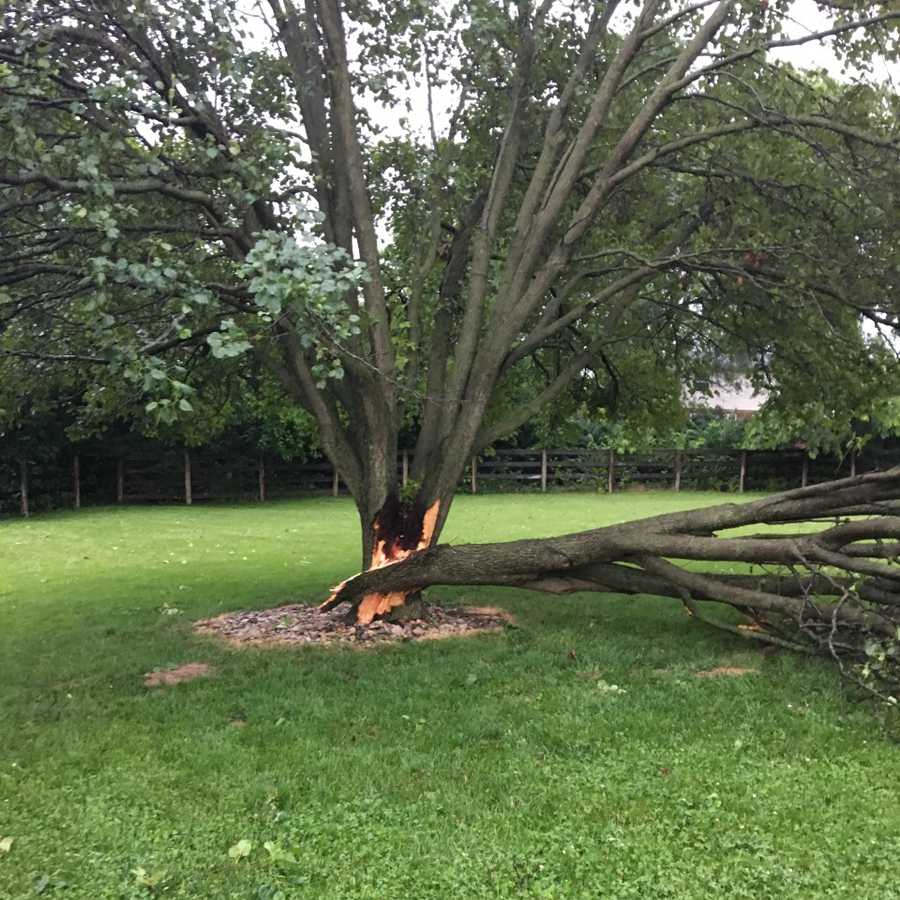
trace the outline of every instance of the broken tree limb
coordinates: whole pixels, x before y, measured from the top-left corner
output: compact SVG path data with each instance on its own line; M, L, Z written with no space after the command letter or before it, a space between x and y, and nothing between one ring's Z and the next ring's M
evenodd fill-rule
M696 616L699 602L713 602L733 607L754 623L753 639L818 653L840 646L856 653L869 636L895 640L900 626L900 519L896 502L900 497L900 466L884 472L875 472L784 492L744 504L728 503L550 538L477 545L439 545L412 554L403 561L352 577L339 587L326 605L349 602L354 608L371 593L416 592L433 585L503 585L553 593L581 591L651 595L676 598ZM805 527L786 533L734 535L732 529L794 523ZM724 571L724 563L744 571Z

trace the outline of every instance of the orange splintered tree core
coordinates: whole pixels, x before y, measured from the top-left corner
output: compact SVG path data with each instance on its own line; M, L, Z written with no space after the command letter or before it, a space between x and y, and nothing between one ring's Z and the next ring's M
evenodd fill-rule
M380 538L376 527L376 538L370 565L366 571L377 569L397 563L429 547L434 533L438 517L440 500L436 500L423 517L421 536L415 547L407 549L401 546L394 537ZM357 609L357 624L370 624L376 616L386 614L392 609L405 603L408 596L408 592L398 591L383 593L372 593L364 595ZM323 605L327 605L350 579L346 579L333 589L331 596Z

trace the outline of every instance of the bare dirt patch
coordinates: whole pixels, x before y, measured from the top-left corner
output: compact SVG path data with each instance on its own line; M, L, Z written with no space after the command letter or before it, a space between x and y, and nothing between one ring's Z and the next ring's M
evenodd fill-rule
M515 621L510 614L496 607L465 607L450 609L434 606L427 607L423 617L400 622L376 621L364 626L345 621L349 608L346 603L324 613L313 605L291 604L266 610L232 612L194 623L193 630L198 634L215 636L235 646L307 645L340 644L361 647L400 641L431 640L499 631Z
M758 673L759 669L730 666L721 666L704 671L696 672L694 677L703 678L736 677Z
M148 687L157 687L167 685L173 685L209 675L212 670L210 664L199 662L183 664L173 668L153 671L144 675L144 684Z

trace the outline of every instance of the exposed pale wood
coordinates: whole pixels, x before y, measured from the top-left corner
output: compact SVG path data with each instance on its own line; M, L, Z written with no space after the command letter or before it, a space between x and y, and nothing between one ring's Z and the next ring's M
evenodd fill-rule
M332 497L338 497L339 493L340 483L340 477L339 473L337 469L335 469L333 474L332 487Z
M739 492L742 493L745 491L745 486L747 466L747 455L746 451L742 451L740 459L740 471Z
M395 564L425 550L430 546L435 535L439 518L440 500L427 509L422 518L420 535L416 546L412 548L405 548L394 539L388 536L382 537L378 523L375 527L376 537L369 571ZM363 597L357 608L356 622L362 625L369 624L375 617L387 615L392 609L404 605L409 597L408 592L399 591L373 592ZM341 590L340 584L333 595L321 605L322 610L331 608L334 595Z
M548 467L547 450L542 448L541 455L541 488L542 492L546 492L547 488L547 477Z
M473 457L471 461L470 472L470 487L472 495L477 493L477 457Z
M402 487L406 489L409 479L409 454L407 450L402 450Z
M511 31L503 48L507 71L498 74L498 105L486 115L497 136L493 162L483 166L482 184L471 188L483 195L471 217L460 215L458 198L449 189L446 210L429 209L432 227L419 230L438 239L438 225L462 220L436 301L435 329L420 329L418 285L407 311L413 345L408 370L430 350L415 344L431 331L433 359L439 362L429 369L420 450L411 463L423 504L442 498L440 528L468 460L477 453L480 422L500 382L503 360L511 353L531 352L529 331L539 322L538 345L548 346L549 328L565 328L595 309L606 340L618 337L610 323L621 297L635 296L641 284L674 261L645 234L649 265L640 265L633 294L600 292L543 319L602 215L633 220L626 182L694 146L704 151L753 128L766 128L789 139L815 141L800 129L836 128L836 133L857 139L861 133L822 116L785 116L778 108L742 109L738 103L719 127L704 127L705 116L670 129L659 117L676 103L695 103L705 96L699 78L732 69L742 72L745 63L783 42L763 29L721 52L720 28L727 28L726 45L733 37L735 0L668 5L660 0L639 0L625 28L620 21L605 40L619 0L585 5L593 9L590 22L580 22L581 39L566 48L570 63L563 79L552 85L550 107L542 55L555 39L557 14L550 0L504 4L504 16L515 8L515 38ZM310 371L313 355L297 343L296 323L287 313L274 324L283 358L272 362L269 346L259 346L264 364L273 366L293 396L318 419L323 448L335 466L333 492L340 471L365 523L388 499L397 499L397 432L405 410L395 394L396 366L364 152L367 129L357 113L356 7L341 0L269 0L285 52L283 75L294 79L308 149L309 177L298 189L312 189L323 215L323 235L367 263L369 280L362 286L366 315L349 348L335 347L347 376L319 387ZM224 149L245 136L218 103L201 102L190 87L191 60L179 58L177 34L166 34L167 22L132 17L128 3L86 5L102 12L82 18L77 2L43 4L35 18L45 28L48 47L60 50L65 74L66 47L87 43L90 56L107 53L146 82L141 90L150 95L162 88L186 124L185 141L214 139ZM116 182L117 193L157 191L171 201L196 206L203 230L215 224L226 255L239 264L261 231L279 229L280 179L246 203L218 211L220 197L176 184L177 178ZM53 203L91 185L51 178L40 171L1 173L10 186L39 185ZM892 23L898 12L856 20L793 40L802 44L863 26ZM578 357L540 397L547 404L584 370ZM621 99L639 81L639 105L628 114ZM614 454L610 453L608 490L615 488ZM120 120L91 116L108 131ZM129 109L152 125L156 112ZM461 100L461 122L469 123L471 106ZM477 491L477 462L472 461L472 493ZM19 192L29 206L40 193ZM552 32L548 39L541 33L549 15ZM124 495L120 462L117 497ZM446 137L446 146L469 146ZM422 258L434 261L435 247Z
M610 449L608 456L608 493L613 494L615 486L615 453L613 449Z
M674 489L676 492L680 491L681 484L682 462L682 455L680 451L676 451L674 465Z
M850 454L850 473L851 477L855 477L856 473L856 469L857 455L855 451Z

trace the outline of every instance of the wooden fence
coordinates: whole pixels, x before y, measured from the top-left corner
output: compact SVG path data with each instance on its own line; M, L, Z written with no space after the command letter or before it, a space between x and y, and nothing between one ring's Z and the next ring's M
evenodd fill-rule
M209 448L185 449L149 446L111 452L100 446L74 449L39 459L0 459L0 515L27 514L35 510L115 503L191 503L221 500L265 500L324 493L336 496L345 490L339 475L327 460L296 462L265 454ZM582 490L609 492L646 489L742 491L776 491L900 464L900 445L867 449L858 456L810 458L803 450L758 451L660 450L624 455L608 450L566 449L498 449L472 460L461 479L460 490L476 493L492 492ZM398 457L398 478L405 485L408 480L409 451L401 451Z
M471 463L467 485L473 493L485 490L538 489L542 491L566 489L603 490L610 493L618 490L651 489L736 491L775 491L829 480L900 463L900 447L844 458L828 457L810 458L803 450L755 451L721 451L702 449L679 450L667 449L620 455L610 450L501 450Z

